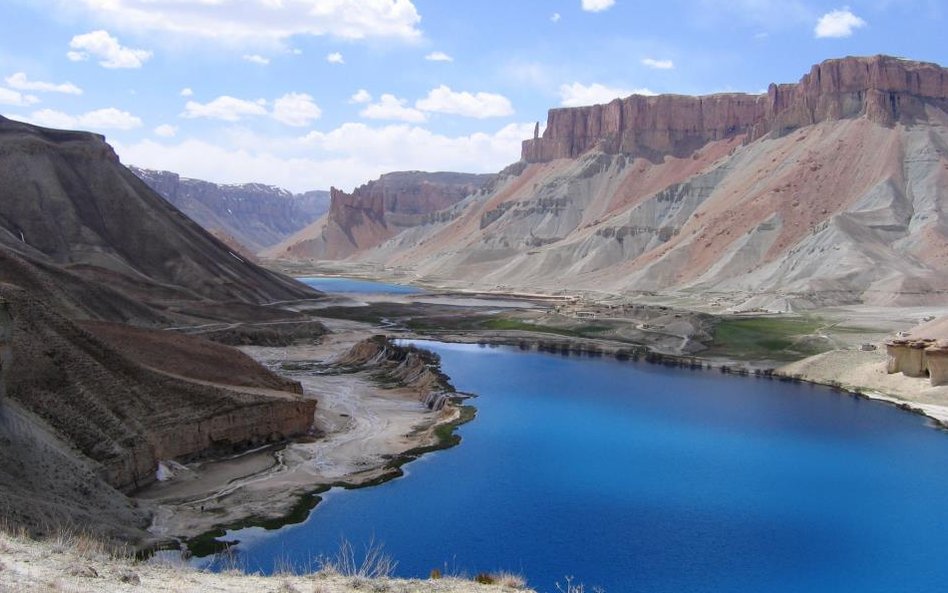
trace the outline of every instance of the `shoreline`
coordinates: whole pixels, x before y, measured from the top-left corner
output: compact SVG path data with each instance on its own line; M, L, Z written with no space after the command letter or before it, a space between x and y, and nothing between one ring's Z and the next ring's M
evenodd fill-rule
M261 363L302 382L307 395L319 399L314 424L318 431L308 438L299 438L281 446L246 452L240 455L183 465L167 461L172 480L157 483L135 494L139 501L154 508L150 531L157 541L157 549L199 545L203 551L227 546L209 545L211 540L233 529L255 525L270 529L304 520L319 501L319 494L335 487L351 489L378 484L403 475L401 466L428 452L449 448L460 442L455 429L475 416L474 408L465 404L466 394L445 394L443 407L429 409L422 392L429 384L414 387L394 384L379 377L377 368L344 369L330 366L354 344L375 333L363 325L343 324L341 331L319 345L279 348L247 347L243 349Z

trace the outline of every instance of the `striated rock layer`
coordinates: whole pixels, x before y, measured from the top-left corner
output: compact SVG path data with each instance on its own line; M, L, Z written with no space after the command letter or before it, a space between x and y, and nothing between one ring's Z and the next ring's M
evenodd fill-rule
M879 124L910 123L924 116L924 106L932 101L944 108L948 103L948 76L943 68L935 64L908 61L884 56L828 60L816 66L796 84L771 84L766 95L724 94L696 97L671 95L649 96L634 95L602 105L550 110L543 136L523 141L522 159L528 162L545 162L560 158L574 158L593 148L612 154L624 153L655 160L666 156L685 157L709 142L741 136L751 141L770 133L781 135L797 128L825 121L863 116Z
M345 257L357 251L371 248L407 229L428 222L433 214L455 204L478 190L493 179L494 175L487 175L441 172L433 173L409 171L388 173L359 187L351 195L332 187L330 208L327 215L274 247L263 252L265 257L332 259Z
M273 306L272 302L319 298L321 294L287 277L270 272L241 257L155 193L125 167L100 135L22 125L0 117L0 298L6 301L13 341L0 329L0 337L12 344L12 365L7 351L2 351L4 398L0 399L0 477L0 519L38 531L68 524L123 537L143 537L148 514L124 495L155 479L158 460L225 454L307 432L312 422L316 400L302 396L300 385L277 377L234 349L156 328L193 324L239 329L245 321L298 320L302 315ZM29 454L11 455L7 447L28 448ZM30 478L23 464L29 462L40 476Z
M814 67L799 84L772 86L767 96L717 95L710 97L632 97L603 106L553 110L544 135L524 144L524 160L504 171L492 185L372 248L354 252L346 259L400 269L421 281L444 286L527 291L595 291L626 295L659 293L708 300L738 309L785 310L844 303L911 305L948 302L948 112L948 72L940 66L885 57L834 59Z

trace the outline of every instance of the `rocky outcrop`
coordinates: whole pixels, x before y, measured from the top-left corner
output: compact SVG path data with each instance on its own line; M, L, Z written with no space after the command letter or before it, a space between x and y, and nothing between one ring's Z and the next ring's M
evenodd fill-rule
M934 386L948 385L948 341L941 341L926 350L927 363L931 385Z
M9 369L8 397L33 413L91 463L100 468L107 483L118 490L131 491L154 480L158 460L229 452L307 432L311 424L316 401L301 397L290 384L291 391L276 391L282 385L260 368L250 385L225 386L190 380L141 365L134 358L142 353L127 355L50 309L40 300L19 289L4 286L1 296L8 301L14 322L13 347L17 359L24 362ZM227 360L226 354L214 355L218 362ZM205 377L183 368L196 379ZM156 360L153 365L159 368L164 362ZM257 385L272 387L264 392Z
M477 192L494 179L494 175L445 172L432 173L416 171L388 173L357 188L350 194L331 187L331 203L327 216L299 232L280 244L263 252L264 257L299 259L342 259L355 252L374 247L406 229L427 223L433 215L456 204L466 197Z
M316 191L294 194L285 189L260 183L237 184L218 184L196 179L184 178L172 172L129 167L131 171L172 204L219 238L232 238L253 253L278 243L328 212L330 199L328 191Z
M429 409L440 410L449 397L455 390L449 379L440 369L440 358L433 352L412 346L398 346L387 336L377 335L357 343L346 353L334 362L336 366L374 370L383 383L395 386L409 388L416 392L418 397Z
M767 103L762 96L742 94L720 94L703 97L694 97L673 95L647 96L635 95L606 104L586 107L553 109L549 111L547 124L542 137L523 141L522 159L528 162L543 162L563 158L575 158L593 148L609 153L625 153L659 161L663 155L686 156L709 142L749 133L762 119Z
M544 135L523 141L522 159L528 162L545 162L562 158L574 158L593 148L609 153L623 153L654 160L667 156L684 157L710 142L740 136L750 142L771 133L781 135L798 128L823 121L864 116L874 122L885 125L925 118L925 104L948 107L948 71L936 64L917 62L884 56L829 59L815 67L796 84L771 84L766 95L721 94L699 97L664 95L650 97L635 95L603 105L550 110Z

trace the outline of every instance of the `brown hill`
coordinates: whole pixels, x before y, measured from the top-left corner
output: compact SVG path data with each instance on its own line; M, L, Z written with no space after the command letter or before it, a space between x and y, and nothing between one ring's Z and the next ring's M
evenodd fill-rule
M87 133L45 129L0 119L0 345L13 347L2 357L0 412L0 518L41 532L65 524L131 539L143 538L149 511L125 495L155 480L158 461L227 453L307 432L312 422L316 399L303 396L299 385L276 376L237 350L198 338L150 328L212 320L229 322L218 326L248 337L255 333L240 322L301 319L300 314L271 305L275 302L319 298L321 293L245 260L165 201L123 166L102 137ZM319 333L318 323L309 325L307 332Z
M523 160L488 191L430 217L430 223L397 235L377 247L354 254L349 258L400 267L427 281L492 289L500 286L525 290L596 290L620 293L654 292L684 294L701 299L714 292L738 307L786 308L848 302L901 303L944 302L948 297L948 227L943 215L948 199L948 71L938 65L877 56L829 60L815 67L797 84L772 85L765 96L740 95L632 97L597 106L551 110L544 134L524 142Z
M359 187L351 195L332 187L330 208L327 215L277 245L262 252L263 257L291 259L339 259L358 251L369 249L406 230L429 222L432 214L450 207L479 190L493 179L494 175L485 175L445 172L430 173L417 171L388 173Z
M45 129L0 118L0 248L37 275L56 276L62 271L69 272L71 281L84 286L64 286L55 279L51 280L75 308L86 309L84 293L91 284L105 285L118 310L109 315L100 310L88 312L89 316L124 319L136 317L138 313L119 303L123 298L148 303L169 315L173 302L190 302L199 309L206 302L233 302L259 304L282 300L313 298L319 294L303 285L244 260L155 193L124 166L101 136L88 133ZM0 269L0 280L7 280L5 270Z

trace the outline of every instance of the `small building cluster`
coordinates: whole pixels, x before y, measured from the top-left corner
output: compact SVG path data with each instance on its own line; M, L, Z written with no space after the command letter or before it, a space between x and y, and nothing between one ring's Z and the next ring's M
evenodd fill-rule
M891 374L900 372L907 376L914 377L929 377L932 386L948 385L948 340L896 338L886 342L887 364L887 372Z

